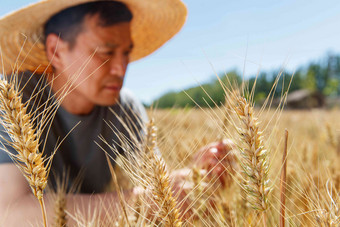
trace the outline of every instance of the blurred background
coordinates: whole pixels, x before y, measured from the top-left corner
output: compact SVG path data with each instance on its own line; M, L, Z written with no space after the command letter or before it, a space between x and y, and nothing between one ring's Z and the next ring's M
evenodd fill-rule
M218 0L183 0L187 7L189 12L186 24L178 34L161 48L150 56L129 65L125 86L134 92L144 104L149 104L163 96L167 107L179 103L178 93L186 89L191 96L201 96L195 91L191 91L198 85L208 85L209 94L216 91L216 75L222 76L226 73L231 74L236 77L252 78L258 74L262 82L256 96L259 101L265 95L274 78L282 70L287 78L295 74L291 91L304 89L310 92L317 92L330 97L337 97L340 93L339 89L340 71L340 32L338 28L340 23L340 2L335 0L318 1L314 0L303 0L299 1L289 0L259 0L255 1L247 0L234 1ZM3 1L0 10L1 17L14 10L36 1L27 0ZM216 97L217 103L224 99Z

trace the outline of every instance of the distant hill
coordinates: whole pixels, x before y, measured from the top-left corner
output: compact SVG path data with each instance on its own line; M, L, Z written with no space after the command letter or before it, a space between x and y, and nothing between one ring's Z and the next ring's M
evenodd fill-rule
M316 62L311 62L305 66L301 66L295 73L275 71L269 72L263 72L256 76L253 76L248 80L249 88L253 87L256 80L256 87L254 95L255 99L255 102L259 102L265 98L269 93L275 81L278 79L278 81L274 96L279 97L282 93L282 91L286 91L290 83L290 92L295 90L306 89L312 92L318 92L326 96L337 97L340 95L340 56L338 55L328 54L327 56ZM152 105L158 108L169 108L176 107L180 108L187 107L194 107L198 105L201 107L211 107L223 104L224 102L224 94L223 87L228 87L228 80L240 84L242 80L241 74L235 70L227 72L229 73L219 75L220 81L217 78L210 81L199 86L189 88L179 92L169 92L163 95L152 103Z

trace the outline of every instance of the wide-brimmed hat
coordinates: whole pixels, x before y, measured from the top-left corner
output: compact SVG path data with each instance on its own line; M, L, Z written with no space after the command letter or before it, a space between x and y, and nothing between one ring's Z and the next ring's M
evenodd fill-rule
M0 20L0 37L1 57L0 64L2 69L8 74L18 71L30 71L40 73L52 71L45 53L45 46L43 42L43 26L50 17L62 10L80 4L90 2L95 2L95 0L44 0L37 3L33 4L7 15ZM179 0L116 0L126 4L134 16L131 23L131 34L134 46L130 56L130 61L134 61L144 57L155 51L178 32L185 22L187 11L185 5Z

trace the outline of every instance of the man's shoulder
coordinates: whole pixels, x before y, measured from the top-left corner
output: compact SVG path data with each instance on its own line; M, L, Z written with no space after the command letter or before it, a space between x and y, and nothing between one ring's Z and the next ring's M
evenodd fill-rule
M126 88L123 88L120 92L120 102L122 105L127 104L138 104L142 105L135 95L134 96L133 92Z
M117 105L124 109L129 115L132 114L136 114L140 116L143 120L147 120L148 119L146 111L144 106L134 94L129 89L123 88L120 93L120 101Z
M144 109L144 107L143 105L135 95L129 89L123 88L120 93L120 98L119 105L120 105L124 108L132 108L132 109L136 108L140 109L140 108Z

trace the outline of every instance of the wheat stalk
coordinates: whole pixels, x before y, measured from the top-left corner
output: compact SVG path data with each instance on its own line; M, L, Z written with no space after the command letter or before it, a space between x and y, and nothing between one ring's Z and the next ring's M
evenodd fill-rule
M171 189L169 175L166 169L165 163L163 159L155 154L156 144L156 132L157 130L152 119L148 124L147 131L145 149L145 155L148 161L145 170L149 175L148 182L148 187L151 191L153 198L155 202L161 209L159 217L164 220L165 226L181 226L180 214L177 208L177 203L173 196Z
M126 203L121 192L121 190L118 184L118 182L116 174L109 158L107 154L105 154L112 178L117 192L118 196L122 211L123 211L123 215L124 219L122 219L123 222L125 218L125 222L127 225L129 227L131 226L129 222L128 216L127 214Z
M10 156L19 168L28 182L34 195L38 200L42 210L44 224L46 227L46 213L43 198L43 192L46 187L50 164L50 161L45 165L46 160L41 152L39 152L39 137L37 134L33 124L31 121L31 115L27 113L27 107L22 103L22 99L20 93L16 89L14 84L8 82L4 79L0 79L0 107L1 123L5 129L9 136L11 141L5 141L17 151L15 155L5 149Z
M282 160L283 164L281 172L280 187L280 199L281 203L280 214L280 219L279 224L280 222L280 227L284 227L285 225L285 220L286 202L286 192L287 182L286 178L287 172L287 150L288 136L288 132L286 128L285 132L284 147L283 154L283 158Z
M67 172L63 172L62 177L58 176L56 176L56 192L54 189L53 199L55 200L54 205L54 213L55 213L53 226L56 227L66 227L67 225L67 212L66 214L67 202L66 197L67 193L76 191L78 185L76 185L76 184L72 186L69 192L67 191L68 189L67 188L69 180L69 173Z
M247 194L247 200L254 209L263 213L264 226L266 221L265 211L268 209L268 194L270 190L268 176L268 170L269 166L268 161L268 150L265 149L262 133L260 130L258 120L255 116L254 111L254 107L242 96L235 92L231 104L241 123L240 127L238 129L239 134L241 137L241 145L239 148L241 155L241 165L246 176L244 188Z
M139 142L136 135L130 134L131 138L127 139L124 135L116 135L121 138L122 147L125 153L124 156L117 150L115 146L109 145L107 141L102 137L99 138L108 145L115 154L122 161L121 166L128 174L136 185L142 186L145 190L150 192L152 201L160 209L156 216L163 222L165 226L181 226L182 222L180 218L180 213L177 207L177 202L173 195L171 184L164 160L160 156L156 154L156 132L156 128L152 119L144 132L144 139L142 143ZM128 124L124 124L124 127L129 128ZM131 142L134 145L131 147ZM131 150L132 147L135 150Z
M66 202L66 196L65 192L59 192L58 191L57 196L55 203L55 218L54 226L57 227L66 227L67 225L67 215L65 211L67 203Z

